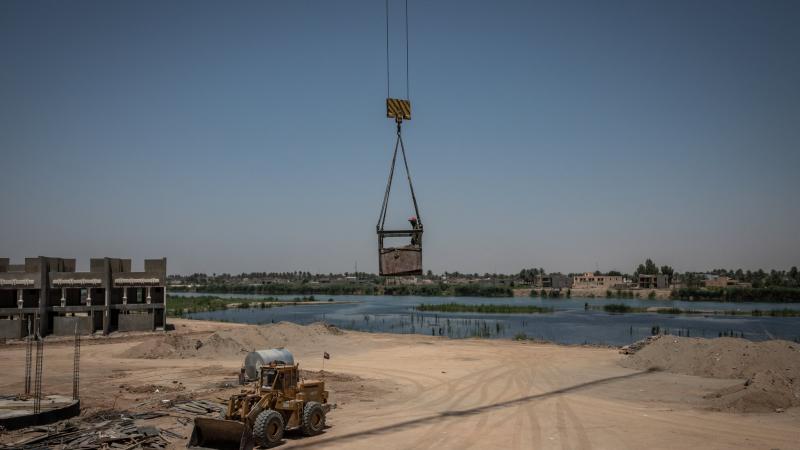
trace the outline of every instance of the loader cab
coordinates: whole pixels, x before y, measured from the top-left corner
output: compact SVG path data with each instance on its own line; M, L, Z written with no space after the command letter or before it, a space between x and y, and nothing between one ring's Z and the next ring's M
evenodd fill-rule
M260 381L259 385L262 391L283 392L288 396L292 396L299 380L298 377L298 367L295 365L273 364L266 366L262 366L260 372Z

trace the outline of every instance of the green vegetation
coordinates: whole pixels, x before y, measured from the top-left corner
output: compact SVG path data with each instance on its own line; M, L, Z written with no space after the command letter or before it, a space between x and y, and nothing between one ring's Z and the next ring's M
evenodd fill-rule
M402 296L461 296L484 297L513 297L513 292L510 286L475 283L453 285L442 283L407 285L382 285L366 283L314 283L282 283L278 284L246 285L213 284L199 285L194 288L199 292L218 293L237 293L255 295L290 295L294 294L309 295L379 295ZM177 292L186 291L185 288L175 287L171 289Z
M167 308L167 316L181 316L185 311L191 313L195 312L210 311L225 309L230 301L227 299L223 299L211 296L188 297L168 295Z
M446 303L444 304L421 304L414 309L419 311L452 312L493 313L506 314L522 314L545 313L553 312L553 308L543 307L532 305L501 305L487 304L474 305L458 303Z
M192 313L227 309L233 305L239 308L270 308L273 306L294 305L298 303L311 302L317 301L314 296L293 298L292 300L282 300L272 297L268 297L260 299L246 298L221 298L213 296L194 296L192 297L168 295L167 308L167 316L181 316L185 313ZM277 305L275 303L281 303Z
M383 295L400 296L409 296L413 295L422 296L437 296L452 295L452 294L447 285L440 283L439 284L419 285L388 285L383 287Z
M383 287L382 295L405 296L459 296L482 297L513 297L513 292L510 287L475 283L468 284L450 285L442 283L437 284L417 285L391 285Z
M671 298L692 301L712 301L735 302L775 302L780 303L800 301L800 288L794 287L764 287L760 288L736 287L730 288L718 288L714 289L698 288L685 288L673 290L671 294Z
M549 291L545 289L538 290L532 289L530 293L530 297L553 298L561 298L563 294L567 298L571 298L571 292L568 288L562 295L562 291L558 289L550 289Z
M651 311L660 314L685 315L718 315L741 316L759 316L782 317L800 317L800 310L787 309L763 310L742 311L738 310L717 310L709 311L705 310L683 309L674 307L668 308L659 308ZM647 308L634 307L623 304L608 304L603 306L603 310L610 313L644 313L649 312Z
M800 317L800 310L794 310L786 308L782 309L775 309L771 310L763 311L757 309L750 312L750 315L755 316L785 317Z
M603 306L603 310L610 313L625 313L634 312L634 308L625 304L617 303L613 303L611 304L607 304Z
M698 311L688 310L682 310L676 307L673 307L669 308L657 309L656 312L660 314L688 314L695 313Z
M197 291L212 293L226 293L260 295L373 295L379 294L377 285L360 283L308 283L295 282L291 283L280 283L251 285L229 284L218 284L214 283L196 286ZM182 287L172 287L172 291L188 291Z
M476 284L463 284L452 286L454 295L459 296L495 297L513 297L513 292L511 288L503 286Z

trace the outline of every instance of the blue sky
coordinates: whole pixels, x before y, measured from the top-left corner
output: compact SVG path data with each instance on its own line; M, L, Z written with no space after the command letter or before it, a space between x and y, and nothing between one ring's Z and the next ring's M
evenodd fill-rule
M800 3L792 1L427 2L409 1L411 121L403 126L409 159L425 227L425 268L435 271L514 272L525 266L562 271L633 269L647 256L682 271L719 267L786 268L799 262L800 96ZM38 254L77 257L83 269L91 256L148 257L168 256L170 272L328 271L377 270L375 227L393 146L394 124L383 116L386 81L384 1L138 2L68 2L0 1L0 212L0 254L16 260ZM401 1L391 0L392 96L406 94ZM412 210L404 185L396 183L389 220L400 225Z

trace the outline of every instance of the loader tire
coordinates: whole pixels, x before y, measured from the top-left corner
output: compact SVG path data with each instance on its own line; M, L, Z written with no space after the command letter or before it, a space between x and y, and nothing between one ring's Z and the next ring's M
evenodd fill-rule
M278 412L274 410L265 410L258 415L254 423L253 430L253 434L257 442L261 445L267 447L279 443L282 439L284 431L284 420L282 415Z
M302 430L305 435L309 436L318 434L324 429L326 414L321 404L317 402L309 402L305 404L303 411Z

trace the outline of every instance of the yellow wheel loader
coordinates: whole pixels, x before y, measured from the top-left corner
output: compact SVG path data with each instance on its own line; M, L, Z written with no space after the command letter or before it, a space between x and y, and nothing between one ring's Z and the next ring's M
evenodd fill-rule
M298 365L272 364L260 368L258 379L253 388L231 396L224 417L219 419L200 417L195 418L193 431L187 448L235 449L246 450L252 449L256 444L265 447L275 445L281 441L285 430L300 429L306 436L320 433L324 429L326 416L330 409L328 402L328 393L325 389L324 381L310 380L300 380Z

